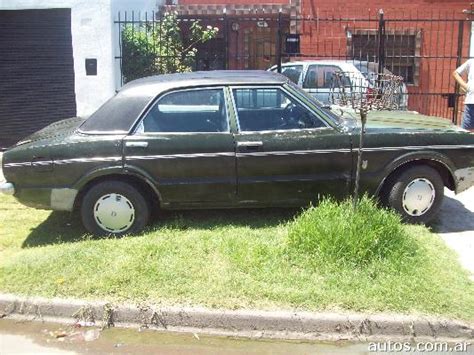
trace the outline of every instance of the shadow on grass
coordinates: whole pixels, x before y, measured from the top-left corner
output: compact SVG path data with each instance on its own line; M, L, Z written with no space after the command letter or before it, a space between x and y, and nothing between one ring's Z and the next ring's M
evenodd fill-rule
M231 226L240 227L248 227L254 229L273 227L286 222L294 218L300 210L293 208L267 208L265 209L230 209L208 210L169 211L160 211L153 219L151 227L157 229L164 227L173 228L181 230L193 229L198 230L210 230L218 228L223 228Z
M297 215L300 210L294 208L290 209L286 208L270 208L266 209L245 209L213 210L171 211L160 211L153 216L150 224L144 233L150 233L154 231L158 231L162 228L171 228L179 230L210 230L232 226L239 227L248 227L254 229L273 227L291 220ZM107 237L92 237L88 235L81 223L80 216L76 213L60 212L52 212L46 220L33 229L22 244L22 248L28 248L63 243L72 243L91 238L98 239L109 238Z
M67 212L63 212L53 211L48 217L48 218L32 230L22 244L22 248L28 248L53 244L76 242L87 238L85 229L82 226L78 214L74 214Z

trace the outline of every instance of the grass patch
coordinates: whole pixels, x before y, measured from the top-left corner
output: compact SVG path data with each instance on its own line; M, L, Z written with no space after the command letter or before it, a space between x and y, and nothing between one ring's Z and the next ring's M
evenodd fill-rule
M349 219L337 227L341 233L353 233L345 241L338 232L321 231L317 224L324 222L324 218L342 218L344 214L333 207L321 209L317 220L318 209L310 209L295 220L298 210L263 210L199 211L163 214L142 236L98 239L87 236L79 223L78 216L62 213L33 210L17 204L12 198L1 196L0 201L0 291L50 297L68 297L135 302L146 301L161 304L181 304L233 309L240 308L320 310L381 311L439 315L474 321L474 285L456 261L456 256L437 236L420 226L401 226L390 219L394 217L383 213L371 222L355 217L358 224L353 226ZM374 223L375 232L356 238L364 223ZM398 232L393 240L385 234ZM317 233L315 241L305 235ZM343 204L346 217L349 212ZM383 224L385 217L391 222Z
M418 246L415 239L411 236L403 225L399 216L392 211L376 207L376 202L364 196L360 201L357 210L354 211L350 200L339 203L329 199L323 200L318 207L311 207L298 216L289 228L289 247L300 254L309 255L321 264L345 264L350 267L365 267L371 264L387 261L393 264L401 260L411 260L418 250Z

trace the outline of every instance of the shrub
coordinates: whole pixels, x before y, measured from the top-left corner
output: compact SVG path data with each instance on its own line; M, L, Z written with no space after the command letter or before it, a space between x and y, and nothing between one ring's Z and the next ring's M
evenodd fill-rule
M188 72L192 70L198 50L195 46L215 38L218 32L218 28L209 26L204 27L199 20L193 21L187 28L178 18L177 13L166 13L159 21L136 24L126 24L121 30L122 52L122 66L123 78L125 83L138 78L155 74L161 74L181 72Z
M289 249L300 254L304 254L315 261L325 264L329 263L333 265L342 263L357 266L364 266L379 261L391 260L395 262L403 262L404 258L415 255L418 246L415 241L406 231L399 216L393 211L379 208L373 200L363 196L358 207L354 212L350 199L343 202L336 202L330 199L323 200L318 207L311 207L305 211L291 222L289 227L288 242Z

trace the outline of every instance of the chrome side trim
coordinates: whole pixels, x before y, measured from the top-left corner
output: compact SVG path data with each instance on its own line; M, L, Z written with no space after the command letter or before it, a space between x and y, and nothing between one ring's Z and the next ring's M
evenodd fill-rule
M60 165L68 164L73 163L81 163L102 162L112 162L121 161L122 157L120 156L118 157L102 157L82 158L76 158L66 159L54 160L53 164Z
M126 157L126 160L148 160L163 159L186 158L203 158L226 157L235 157L236 154L233 152L218 152L216 153L205 153L183 154L161 155L154 155L134 156L130 156Z
M3 168L15 167L32 166L32 162L20 162L18 163L8 163L3 165Z
M341 149L330 149L308 150L275 151L261 152L238 153L230 152L202 153L167 154L159 155L151 155L129 156L125 158L128 160L147 160L162 159L185 158L202 158L225 157L233 157L279 155L279 156L294 155L317 154L340 153L349 153L354 150L347 148ZM363 152L392 151L428 150L430 149L435 150L470 149L474 149L474 145L433 145L429 146L417 146L395 147L364 148ZM52 164L62 165L66 164L75 163L106 162L114 162L121 161L123 157L95 157L91 158L75 158L58 160L54 160ZM10 163L4 164L4 168L17 167L32 166L32 162L19 162L17 163ZM46 161L42 162L34 162L34 164L43 165L49 165L52 161Z
M4 164L3 168L17 167L21 167L39 165L43 166L54 165L62 165L74 163L80 163L103 162L112 162L121 161L123 157L92 157L90 158L81 158L61 159L52 161L50 160L44 161L22 162L14 163L10 163Z
M386 151L409 150L421 150L432 149L436 150L455 149L474 149L474 145L428 145L424 146L411 146L389 147L384 147L368 148L364 148L362 149L366 152L379 151Z
M300 155L319 154L342 153L350 153L352 149L323 149L319 150L312 150L290 151L277 151L259 152L237 153L237 157L256 156L279 156Z

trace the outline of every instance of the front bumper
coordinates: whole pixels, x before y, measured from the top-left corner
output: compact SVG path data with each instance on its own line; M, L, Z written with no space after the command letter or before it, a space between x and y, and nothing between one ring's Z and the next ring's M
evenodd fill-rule
M15 188L13 184L8 182L3 182L5 183L0 183L0 193L2 193L8 195L14 195L15 191Z

